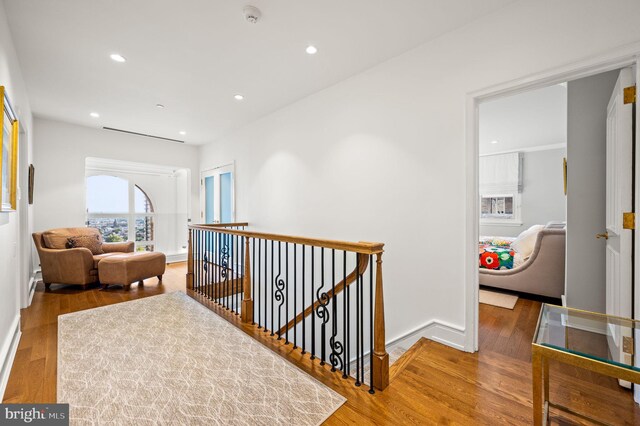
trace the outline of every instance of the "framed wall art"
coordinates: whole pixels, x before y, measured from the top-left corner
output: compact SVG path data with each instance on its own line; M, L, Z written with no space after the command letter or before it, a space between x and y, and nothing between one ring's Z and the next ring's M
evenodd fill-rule
M0 86L0 96L2 99L2 103L0 107L0 127L2 131L0 135L0 190L0 212L6 212L15 211L17 207L18 138L19 130L19 123L17 118L7 96L4 86Z

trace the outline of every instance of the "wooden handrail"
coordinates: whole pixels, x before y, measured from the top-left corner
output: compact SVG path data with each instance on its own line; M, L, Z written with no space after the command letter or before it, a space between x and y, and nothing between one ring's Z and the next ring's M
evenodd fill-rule
M351 242L336 240L321 239L304 237L283 235L251 231L237 230L215 227L215 231L224 234L232 235L291 243L353 252L363 254L378 254L383 252L384 244L371 242ZM211 230L212 225L189 225L189 229Z
M344 290L346 284L347 287L356 280L358 276L363 274L367 269L369 262L369 256L358 254L358 259L357 264L353 271L347 276L345 280L340 281L335 287L335 294L337 294ZM284 334L287 328L291 328L296 324L301 322L303 318L307 317L309 315L320 306L321 302L317 300L314 304L307 307L293 320L281 328L278 332L280 335ZM327 292L327 296L330 300L334 294L333 289Z
M199 226L210 228L219 228L234 227L238 227L242 226L244 227L249 226L248 222L232 222L228 223L223 223L203 224L196 225ZM194 225L189 225L192 226Z

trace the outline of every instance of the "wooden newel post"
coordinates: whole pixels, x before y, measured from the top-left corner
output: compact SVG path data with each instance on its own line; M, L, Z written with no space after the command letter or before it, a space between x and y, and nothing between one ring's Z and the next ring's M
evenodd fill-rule
M192 229L189 229L188 248L188 253L187 266L188 268L186 278L186 285L187 289L193 290L194 286L193 280L194 276L193 272L194 270L193 250L192 243Z
M382 253L377 253L376 268L376 286L374 314L374 347L372 371L373 385L377 390L384 390L389 384L389 356L386 350L385 328L384 305L383 286L382 263Z
M253 323L253 302L251 292L251 279L250 256L250 247L249 238L245 236L245 259L244 264L243 287L243 296L241 318L242 323Z

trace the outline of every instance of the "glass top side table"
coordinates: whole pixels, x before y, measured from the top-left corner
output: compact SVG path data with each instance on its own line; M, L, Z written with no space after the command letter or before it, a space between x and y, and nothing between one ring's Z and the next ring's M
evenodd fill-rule
M600 424L601 422L549 401L549 370L548 363L550 359L634 383L640 383L640 368L633 366L634 337L640 328L640 322L630 319L547 304L543 303L532 345L533 391L533 403L534 425L547 424L550 406ZM610 352L609 347L614 348Z

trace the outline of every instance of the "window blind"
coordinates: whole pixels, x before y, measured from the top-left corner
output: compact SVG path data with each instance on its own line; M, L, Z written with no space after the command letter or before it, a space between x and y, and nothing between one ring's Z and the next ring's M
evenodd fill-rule
M479 159L479 184L480 194L507 194L518 193L522 191L522 171L523 155L519 152L482 156Z

